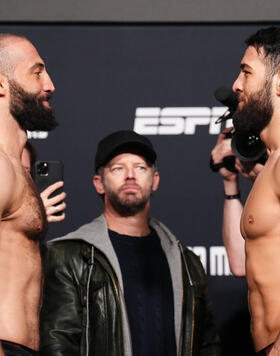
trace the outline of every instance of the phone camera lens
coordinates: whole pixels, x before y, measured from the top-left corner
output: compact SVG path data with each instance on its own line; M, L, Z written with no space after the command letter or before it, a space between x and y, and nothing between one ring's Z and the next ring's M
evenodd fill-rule
M37 166L37 171L39 175L48 175L48 163L46 162L40 162Z

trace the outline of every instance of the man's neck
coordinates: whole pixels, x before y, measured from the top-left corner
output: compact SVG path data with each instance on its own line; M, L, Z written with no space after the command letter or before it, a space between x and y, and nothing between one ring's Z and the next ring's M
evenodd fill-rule
M0 144L1 148L8 156L13 157L20 161L22 152L27 140L27 135L25 131L21 129L19 125L16 120L12 117L10 113L5 111L0 111L0 123L1 127L0 134Z
M123 217L117 214L114 210L109 208L105 208L104 214L107 221L108 227L109 229L121 234L132 236L137 236L139 237L148 235L150 233L150 229L148 223L148 208L144 210L133 216Z

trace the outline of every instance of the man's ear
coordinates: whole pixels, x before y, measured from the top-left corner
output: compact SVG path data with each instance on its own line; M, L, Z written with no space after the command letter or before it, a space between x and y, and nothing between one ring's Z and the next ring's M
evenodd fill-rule
M154 174L152 189L152 191L156 191L158 189L160 178L159 173L157 170Z
M4 75L0 73L0 93L1 95L5 95L7 91L8 89L9 91L9 83L8 78Z
M100 175L95 175L93 178L93 183L98 194L104 195L103 194L105 193L104 188L101 177Z
M0 97L5 96L6 96L9 91L9 83L7 77L2 74L0 74Z
M276 75L276 94L279 98L280 96L280 70L279 70Z

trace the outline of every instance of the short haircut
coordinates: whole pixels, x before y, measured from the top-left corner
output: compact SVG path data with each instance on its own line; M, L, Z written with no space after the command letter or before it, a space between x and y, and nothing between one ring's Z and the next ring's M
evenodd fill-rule
M12 40L16 39L27 40L28 42L27 38L21 35L16 34L4 33L0 33L0 73L8 77L11 77L14 71L15 67L15 63L12 59L11 51L9 49L9 45Z
M269 73L274 76L280 68L280 28L273 26L271 27L259 30L254 34L249 37L245 42L248 46L252 46L256 49L259 54L263 48L264 53L264 57L265 63L268 67Z

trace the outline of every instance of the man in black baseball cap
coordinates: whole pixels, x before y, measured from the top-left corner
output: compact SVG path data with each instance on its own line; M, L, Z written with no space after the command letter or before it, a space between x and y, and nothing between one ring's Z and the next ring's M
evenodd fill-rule
M156 160L156 153L150 140L145 137L145 136L137 134L136 132L129 130L124 130L115 132L107 136L100 141L98 145L96 154L95 159L95 168L96 172L100 167L105 165L109 160L118 154L125 152L133 152L137 154L141 155L152 165Z
M95 161L96 174L93 181L97 193L104 197L104 213L90 223L63 237L52 241L49 245L46 259L45 292L41 318L41 355L56 355L137 356L150 356L201 355L216 356L220 355L217 335L214 328L206 290L204 271L199 259L189 250L182 247L180 243L168 229L159 221L149 216L151 194L158 188L159 176L155 163L156 153L150 140L132 131L117 131L99 141Z

